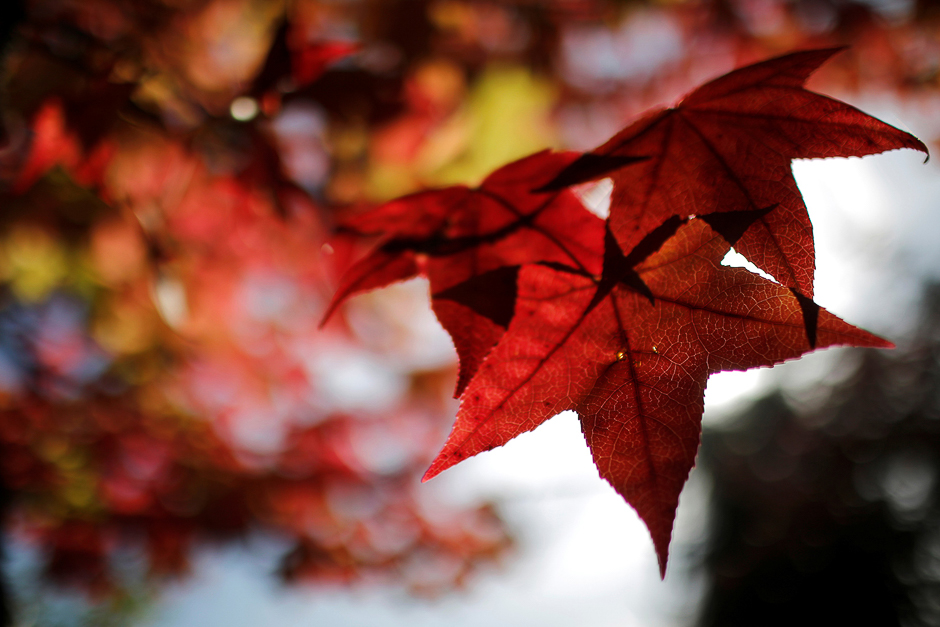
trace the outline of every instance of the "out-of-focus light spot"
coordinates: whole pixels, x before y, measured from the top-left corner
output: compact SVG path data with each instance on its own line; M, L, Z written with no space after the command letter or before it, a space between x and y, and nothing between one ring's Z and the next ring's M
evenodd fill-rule
M146 268L146 247L141 235L140 226L125 220L108 220L96 225L91 238L91 259L100 281L108 285L114 285L133 280Z
M595 91L602 89L611 89L619 82L648 79L668 65L678 62L683 50L683 39L681 31L673 18L662 12L650 11L635 13L615 30L601 26L572 25L562 31L562 48L564 63L564 75L567 81L578 87Z
M326 494L327 506L334 515L341 520L361 520L369 518L378 513L382 506L381 495L369 486L340 480L334 480L326 484Z
M65 474L66 485L62 487L61 494L66 503L73 508L79 510L85 510L93 507L97 501L97 488L93 477L89 476L87 472L70 472Z
M325 136L327 124L325 113L312 102L295 102L285 107L273 121L272 127L276 136L284 170L291 179L306 189L311 190L317 189L327 180L330 167L330 158L325 145Z
M750 0L739 5L737 10L747 29L756 36L769 36L780 33L788 25L784 7L771 0Z
M241 299L242 308L253 321L274 323L281 322L286 322L291 308L296 302L298 285L289 277L269 272L249 272L241 286Z
M158 278L155 284L153 297L159 312L168 325L175 328L182 324L188 313L188 304L184 286L178 279L164 275Z
M272 458L283 450L291 418L285 408L266 403L259 399L240 398L226 424L225 431L241 461L250 464L261 462L266 458Z
M376 74L382 74L391 72L401 65L403 58L402 52L396 47L387 43L377 42L370 45L359 54L359 65L364 69Z
M93 325L93 338L105 349L115 354L128 354L141 351L148 347L155 339L154 318L149 309L144 310L144 304L132 299L115 299L110 309L99 314L95 319Z
M366 351L344 350L339 348L326 350L322 347L314 354L306 354L302 356L311 379L318 382L318 390L323 406L342 411L350 411L358 409L379 409L390 406L399 401L406 390L406 380L386 363Z
M236 120L246 122L255 118L259 112L259 105L255 99L247 96L241 96L234 99L230 106L230 115Z
M881 481L881 487L895 515L904 520L917 519L923 514L922 510L929 498L936 480L936 469L926 458L912 454L901 454L890 460L884 469Z
M400 515L395 516L396 512L388 512L387 515L366 521L364 525L366 531L369 535L372 545L379 551L389 555L406 550L411 545L418 541L420 537L421 529L412 518Z
M2 255L6 262L5 274L16 296L27 302L35 302L41 300L52 290L62 283L68 274L68 261L66 252L51 236L41 229L31 226L16 226L3 245Z
M107 368L109 361L100 349L84 335L84 329L86 312L80 303L70 298L54 297L41 309L38 327L35 332L35 354L42 365L63 378L60 383L67 386L84 384L97 378Z
M916 7L916 3L912 0L869 0L863 4L870 7L883 18L892 23L899 24L904 22L911 17Z
M421 457L423 453L417 446L422 441L421 434L415 434L413 430L396 422L392 424L387 421L366 421L358 424L351 437L350 445L358 464L372 473L390 475L400 472L410 463ZM419 435L416 443L414 435Z

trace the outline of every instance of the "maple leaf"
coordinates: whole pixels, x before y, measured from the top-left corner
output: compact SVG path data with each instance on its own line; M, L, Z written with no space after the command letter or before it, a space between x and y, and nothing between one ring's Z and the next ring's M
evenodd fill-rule
M544 190L555 189L608 175L613 181L610 215L611 230L624 251L632 250L642 238L671 216L685 217L722 212L765 211L757 221L745 213L743 222L732 219L713 225L742 254L781 283L812 298L815 263L812 226L790 168L791 159L860 156L906 147L927 153L927 147L916 138L839 101L805 90L803 85L814 70L842 48L833 48L793 53L735 70L695 89L672 108L653 111L616 134L611 139L562 171ZM614 162L603 167L604 157L645 156L649 159L626 168Z
M792 290L744 270L720 265L730 245L703 220L683 221L675 217L655 230L625 257L610 231L594 253L604 261L600 277L560 263L530 265L520 268L515 315L507 331L466 388L452 433L424 477L425 481L466 458L501 445L563 411L575 409L600 474L635 508L650 530L664 576L669 542L680 491L694 462L699 440L707 376L722 370L740 370L776 364L821 347L836 345L888 347L892 344L844 322Z
M496 171L476 190L458 187L405 197L363 217L357 225L388 234L373 252L349 271L326 315L349 295L423 272L430 278L433 308L455 342L461 362L457 391L462 400L453 430L423 479L427 480L468 457L503 444L565 410L576 410L599 473L633 506L649 528L664 575L676 506L698 449L706 379L715 372L769 366L833 344L890 348L890 343L840 320L811 300L814 263L812 228L790 169L791 158L860 155L906 146L927 151L918 140L849 106L803 89L804 80L835 49L797 53L738 70L696 89L676 107L648 115L593 152L575 158L569 153L539 153ZM610 174L615 182L610 217L606 222L588 212L564 187ZM780 283L719 263L732 245L779 278Z
M506 165L489 175L477 189L460 186L418 193L400 198L347 222L346 227L385 235L375 248L347 271L324 317L324 321L351 295L423 274L429 278L434 312L454 340L461 364L456 392L459 396L489 350L496 344L508 325L514 311L516 273L520 264L539 261L567 263L590 275L601 272L600 259L590 251L603 237L603 222L585 210L571 191L533 192L578 157L577 153L543 151Z

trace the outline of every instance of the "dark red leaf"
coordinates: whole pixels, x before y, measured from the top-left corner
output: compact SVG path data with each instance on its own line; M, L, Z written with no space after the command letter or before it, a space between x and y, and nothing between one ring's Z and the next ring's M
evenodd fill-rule
M501 445L562 411L576 409L599 472L632 505L650 529L663 573L679 494L694 461L698 446L705 385L709 374L776 364L811 351L814 343L807 337L803 299L786 288L740 268L729 268L720 264L730 245L703 221L694 220L680 228L660 249L633 266L625 256L595 248L596 256L607 255L600 279L571 268L526 265L519 272L516 313L507 331L465 391L453 431L425 476L426 480L466 458ZM818 309L815 346L847 345L887 347L891 344ZM633 286L632 276L650 291L653 301Z
M694 90L673 108L653 111L565 169L547 187L556 187L559 182L570 184L598 178L598 157L649 157L612 172L613 186L610 214L611 229L625 252L632 249L641 239L671 215L686 217L720 212L768 211L752 223L734 244L737 250L781 283L812 297L815 262L812 226L790 168L791 159L860 156L901 148L910 148L927 153L927 146L911 135L879 121L846 104L806 90L802 85L817 67L841 49L835 48L794 53L733 71Z
M529 191L543 185L577 157L576 153L542 151L496 170L478 188L456 187L418 193L398 199L348 222L347 227L365 233L386 235L373 251L347 272L323 320L351 295L417 276L420 264L430 280L433 308L455 342L461 362L457 394L463 390L476 368L502 334L512 314L513 295L505 291L510 274L490 274L490 279L499 278L495 287L483 288L480 282L461 285L497 270L534 262L560 262L590 274L600 274L602 261L591 253L594 242L603 239L603 221L584 210L577 198L567 190L540 193Z
M695 90L673 109L655 111L588 155L540 153L495 171L478 189L454 188L404 197L348 224L358 232L385 235L378 247L348 273L329 311L351 294L424 271L430 278L433 308L453 338L462 364L456 393L463 398L452 433L424 477L428 479L468 457L503 444L565 410L576 410L599 473L635 508L650 530L663 574L678 498L697 453L707 377L715 372L769 366L830 345L889 347L890 343L844 322L811 300L814 260L811 225L789 166L793 158L862 155L903 147L927 151L917 139L845 105L802 88L809 74L836 50L795 53L733 72ZM587 211L564 186L609 174L614 182L610 219L605 223ZM779 283L720 263L732 245L779 279Z

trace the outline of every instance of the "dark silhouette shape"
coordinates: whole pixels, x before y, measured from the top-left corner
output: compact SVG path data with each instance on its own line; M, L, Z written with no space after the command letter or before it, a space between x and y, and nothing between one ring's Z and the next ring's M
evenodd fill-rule
M699 619L700 626L876 624L881 625L936 625L940 619L940 561L940 420L940 285L928 288L923 323L908 348L891 353L866 350L850 379L833 389L821 408L801 413L778 391L752 405L726 427L704 432L700 463L713 477L712 528L702 565L712 580Z

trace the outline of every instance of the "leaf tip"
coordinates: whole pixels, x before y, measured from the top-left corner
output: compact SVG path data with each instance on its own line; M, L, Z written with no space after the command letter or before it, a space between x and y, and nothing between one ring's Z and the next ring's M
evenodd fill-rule
M928 163L930 156L929 150L926 144L921 140L915 136L908 133L908 134L914 141L914 145L908 146L911 148L925 154L925 157L923 163L924 164Z
M661 578L665 578L668 563L669 547L672 537L677 502L670 508L664 509L659 512L659 518L648 518L641 515L641 518L646 525L653 543L654 550L656 554Z
M661 579L664 580L666 575L668 556L668 548L671 537L671 532L663 538L654 537L654 546L657 557L659 572Z
M869 334L869 342L865 346L866 348L889 349L895 349L896 345L892 342L879 336L873 334Z
M804 54L814 57L819 60L814 61L815 65L811 70L812 73L820 66L834 56L849 49L850 45L839 45L830 47L808 50L802 53L798 52L790 53L794 56Z
M425 483L432 479L457 463L462 460L452 452L447 453L447 446L443 449L432 462L427 470L421 478L421 483Z

